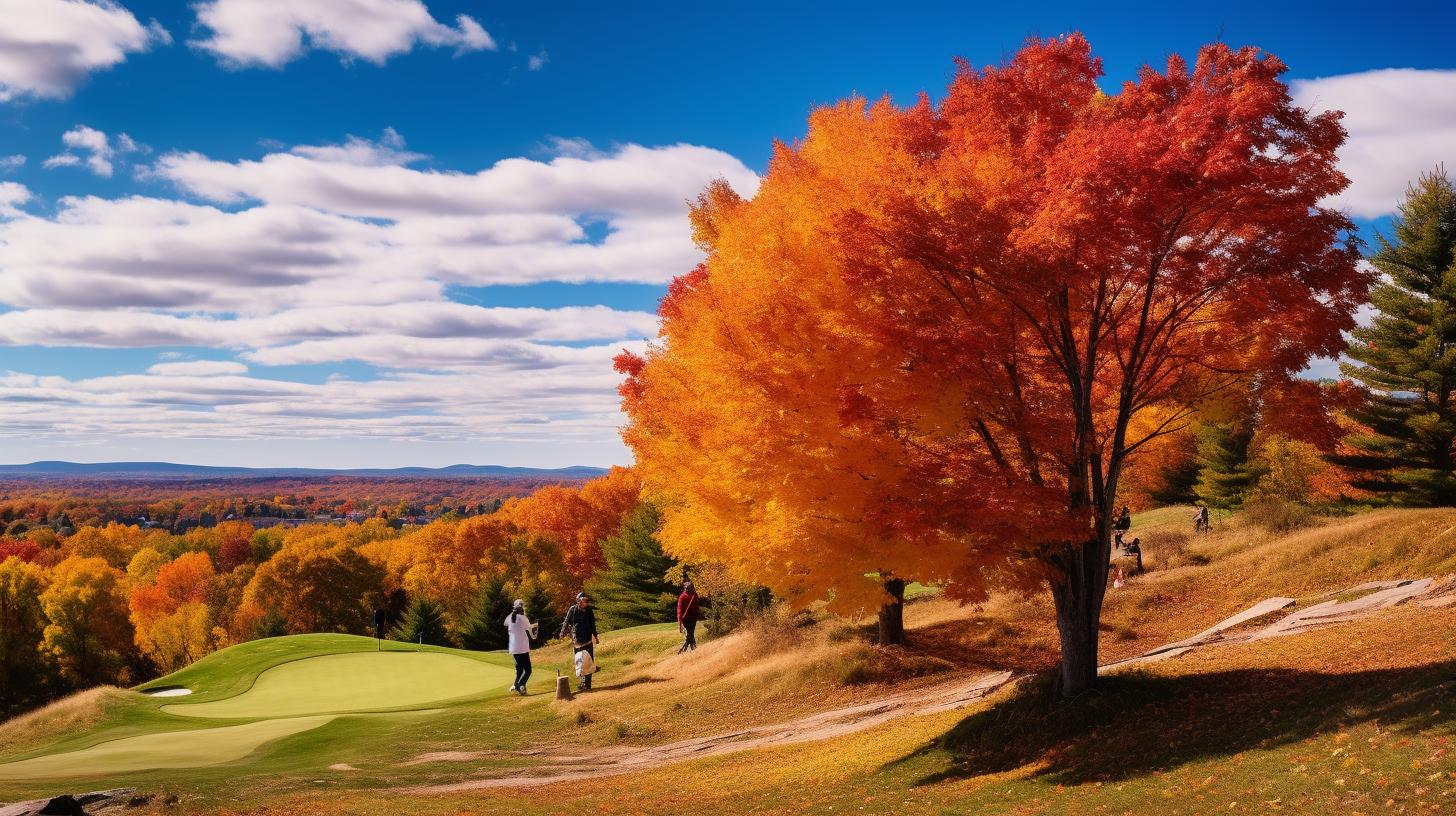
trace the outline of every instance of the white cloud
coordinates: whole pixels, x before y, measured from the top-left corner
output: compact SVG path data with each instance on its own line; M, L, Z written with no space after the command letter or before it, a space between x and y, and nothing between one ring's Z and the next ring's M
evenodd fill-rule
M42 164L45 169L52 169L60 167L72 167L81 165L82 161L80 157L69 153L62 153L46 158Z
M66 152L49 157L42 164L47 169L76 166L84 163L96 175L110 178L114 173L113 159L126 154L150 152L148 148L138 143L125 133L119 134L114 144L106 133L84 125L79 125L63 134L62 141L66 147L86 154L84 159L74 153Z
M397 163L376 163L377 153L363 150L306 148L313 154L272 153L257 161L222 162L194 153L173 153L161 156L155 171L192 193L222 203L257 201L272 204L294 204L363 217L394 219L424 216L528 212L571 213L612 212L682 216L685 201L697 194L712 177L725 177L738 190L752 194L758 177L733 156L710 148L684 144L652 148L628 144L609 154L557 156L548 161L510 157L474 174L412 169ZM368 161L349 160L364 154ZM563 141L579 150L579 142Z
M699 262L700 254L689 238L684 204L715 177L727 177L742 193L752 194L758 178L732 156L704 147L647 148L631 145L593 157L560 157L547 161L509 159L473 175L376 164L384 148L402 154L402 144L372 148L357 142L335 154L324 149L271 153L259 161L219 162L193 153L162 156L153 174L228 205L229 209L180 200L138 196L124 198L64 197L52 215L23 217L0 224L0 303L35 309L137 309L254 315L329 305L370 306L442 300L448 286L603 281L663 283ZM604 224L606 238L591 243L583 225L589 222Z
M64 197L45 208L25 208L26 188L0 185L0 303L0 345L100 348L176 348L224 352L234 360L165 359L143 373L75 380L21 373L0 374L0 436L104 445L104 439L380 439L525 445L545 441L614 446L620 416L611 359L622 348L640 349L657 328L655 315L596 306L527 309L452 301L454 286L606 281L664 283L702 259L688 237L686 203L716 177L726 177L745 195L755 191L757 176L723 152L695 146L594 148L578 141L549 159L507 159L477 172L437 171L389 130L377 142L353 137L338 145L276 147L257 160L221 161L197 154L166 154L149 169L149 179L177 185L181 196ZM73 154L103 146L119 156L120 136L78 130L67 142ZM313 366L311 377L349 372L321 383L295 383L281 366ZM362 361L370 374L337 365Z
M171 37L155 20L145 27L126 8L109 0L0 0L0 20L10 21L0 27L0 103L21 97L67 98L89 73L110 68L125 60L129 53L144 52L154 45L170 43Z
M285 0L208 0L195 6L199 25L207 30L207 35L193 44L216 55L226 64L237 67L256 66L278 68L299 57L309 48L334 52L346 59L359 58L381 65L390 57L412 50L417 44L439 47L453 47L457 53L497 49L494 40L471 16L459 15L453 28L435 20L421 0L349 0L332 2Z
M27 161L27 156L20 154L5 156L0 156L0 173L10 173L24 166Z
M288 309L269 316L227 319L204 315L179 315L131 310L20 309L0 314L0 344L121 348L181 346L260 350L259 362L306 363L364 359L394 368L418 365L418 355L407 346L412 341L458 340L482 344L501 341L574 342L650 336L656 332L656 316L642 312L620 311L601 306L545 308L489 308L449 302L418 302L375 306L328 306ZM387 347L349 344L372 337L383 337L399 345L391 352ZM451 358L468 365L469 355L435 353L434 360Z
M527 64L528 70L533 72L541 70L549 61L549 54L545 49L541 49L538 53L530 56Z
M31 193L26 187L16 182L7 182L0 182L0 217L7 218L19 218L25 215L19 208L19 205L25 203L31 199Z
M570 365L536 370L503 369L464 374L416 374L371 381L333 379L317 384L264 379L238 373L177 371L77 379L0 371L0 438L52 438L72 443L133 437L157 439L291 439L356 438L462 442L487 440L593 442L611 438L622 421L614 388L617 379L603 354Z
M183 376L216 376L240 374L248 373L248 367L244 364L232 361L204 361L167 362L155 364L148 369L148 373L153 375L174 377Z
M1295 103L1313 110L1342 110L1345 114L1343 121L1350 138L1340 151L1340 167L1351 180L1351 187L1334 201L1356 217L1373 218L1394 213L1410 182L1444 162L1448 169L1456 165L1456 70L1385 69L1314 79L1293 80L1291 84Z

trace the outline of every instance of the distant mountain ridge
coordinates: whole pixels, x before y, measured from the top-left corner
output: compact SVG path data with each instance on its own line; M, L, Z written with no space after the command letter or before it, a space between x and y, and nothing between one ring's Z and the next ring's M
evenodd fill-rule
M417 467L340 469L320 468L263 468L193 465L164 462L117 462L79 463L63 461L39 461L26 464L0 465L0 476L90 476L170 478L183 479L193 478L248 477L264 478L350 476L359 477L397 477L474 478L487 477L592 478L607 473L607 468L587 466L572 466L560 468L544 468L459 464L439 468Z

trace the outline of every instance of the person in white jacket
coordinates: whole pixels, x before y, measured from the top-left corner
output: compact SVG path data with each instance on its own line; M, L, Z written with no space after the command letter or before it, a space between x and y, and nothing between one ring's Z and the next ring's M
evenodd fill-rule
M526 615L524 601L517 599L514 603L512 611L504 622L508 632L508 651L514 658L516 669L516 678L511 690L523 696L526 695L526 685L532 672L530 653L530 640L537 635L537 624L533 624Z

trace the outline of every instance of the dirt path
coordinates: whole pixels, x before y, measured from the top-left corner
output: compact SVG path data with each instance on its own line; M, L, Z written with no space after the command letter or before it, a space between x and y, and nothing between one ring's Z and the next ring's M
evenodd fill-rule
M1008 670L889 696L871 702L830 710L795 720L648 747L591 749L569 756L550 756L541 751L521 754L542 759L541 764L517 769L488 768L477 771L476 778L449 784L406 788L410 793L441 793L504 787L527 787L620 775L683 761L742 751L822 740L860 731L903 717L936 713L964 707L991 694L1016 678ZM1182 655L1194 649L1284 636L1367 617L1382 610L1412 600L1431 607L1456 603L1456 577L1437 582L1433 579L1374 582L1323 597L1328 599L1272 620L1276 614L1297 604L1294 598L1269 598L1190 638L1100 668L1103 673ZM490 754L465 752L422 753L404 765L474 761Z

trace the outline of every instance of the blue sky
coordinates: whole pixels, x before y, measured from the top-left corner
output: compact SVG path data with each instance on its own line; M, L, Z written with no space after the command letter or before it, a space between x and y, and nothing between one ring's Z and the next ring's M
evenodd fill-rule
M1355 183L1343 202L1369 235L1384 223L1408 176L1441 160L1456 165L1456 13L1450 4L1245 4L1008 4L987 9L967 4L518 4L405 0L208 0L200 3L0 0L0 461L150 459L224 464L338 466L439 465L462 462L544 465L625 463L609 358L616 348L640 346L665 281L695 263L681 203L717 175L750 194L775 140L799 137L809 108L855 93L906 100L943 87L957 55L983 65L1012 54L1028 36L1083 31L1104 61L1109 91L1140 66L1215 40L1260 46L1283 58L1301 104L1346 109L1352 136L1346 170Z

